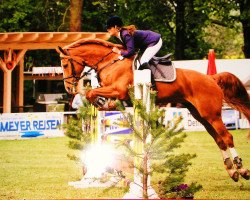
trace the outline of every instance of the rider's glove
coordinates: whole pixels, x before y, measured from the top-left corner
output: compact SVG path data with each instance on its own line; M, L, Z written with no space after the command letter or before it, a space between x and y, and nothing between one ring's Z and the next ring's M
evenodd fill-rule
M119 61L120 60L123 60L125 58L122 56L118 56Z

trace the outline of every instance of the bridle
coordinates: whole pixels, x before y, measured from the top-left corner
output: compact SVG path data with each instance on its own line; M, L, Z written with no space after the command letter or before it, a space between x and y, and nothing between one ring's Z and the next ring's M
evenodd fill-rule
M81 63L71 57L69 51L66 49L63 50L67 53L67 55L68 59L71 65L72 74L70 76L63 78L63 81L67 82L69 84L73 85L75 88L78 84L79 80L80 80L88 74L93 68L96 71L97 75L106 67L111 65L118 61L120 59L117 59L113 60L104 66L100 69L98 71L98 64L100 63L113 52L112 50L108 53L105 55L93 65L88 67L90 67L90 69L86 72L84 72L79 78L77 75L75 69L74 62L75 62L81 66L84 67L86 66L86 62L84 61ZM67 80L71 78L74 78L73 83ZM63 57L60 58L63 59Z

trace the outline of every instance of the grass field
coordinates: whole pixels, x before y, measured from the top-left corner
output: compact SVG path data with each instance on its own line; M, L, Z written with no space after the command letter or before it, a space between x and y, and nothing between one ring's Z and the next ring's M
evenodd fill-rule
M100 189L75 189L67 184L70 181L76 181L82 178L80 167L74 162L69 160L66 155L70 151L67 146L68 138L62 138L38 139L24 140L0 141L0 199L68 199L91 198L122 198L124 194L123 190L119 188L113 189L105 193ZM193 132L188 134L184 146L178 151L189 153L196 153L197 157L195 158L186 178L186 183L197 182L203 186L203 189L195 194L195 198L202 199L250 199L250 180L247 181L242 178L236 183L230 179L224 168L220 152L213 140L206 132ZM247 139L247 131L241 130L239 131L232 131L234 136L236 147L240 156L242 157L244 165L250 168L250 140Z

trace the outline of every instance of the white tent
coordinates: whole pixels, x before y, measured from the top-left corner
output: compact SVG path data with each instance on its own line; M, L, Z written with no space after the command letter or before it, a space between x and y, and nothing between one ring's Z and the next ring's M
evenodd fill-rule
M217 73L224 72L229 72L237 76L250 91L250 59L216 59L215 61L217 72ZM190 69L193 70L206 74L208 65L208 60L184 60L182 61L173 61L174 64L176 68Z

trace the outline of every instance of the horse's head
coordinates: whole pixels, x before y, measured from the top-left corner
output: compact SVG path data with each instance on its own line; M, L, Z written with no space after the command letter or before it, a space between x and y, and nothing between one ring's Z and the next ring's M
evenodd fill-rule
M74 54L71 55L71 50L64 47L64 48L59 47L57 50L60 55L61 62L61 66L63 71L63 76L64 84L66 91L70 94L76 94L77 92L78 83L81 78L83 78L83 76L81 76L83 70L86 64L84 60L80 57Z
M63 70L63 76L64 84L65 88L68 93L73 94L77 93L78 82L85 74L81 75L85 66L90 67L98 72L103 65L109 65L107 60L114 60L114 56L115 57L119 56L117 54L113 53L111 49L115 46L119 48L123 46L115 44L99 39L88 40L82 39L73 43L62 48L60 47L56 50L60 55L61 62L61 66Z

